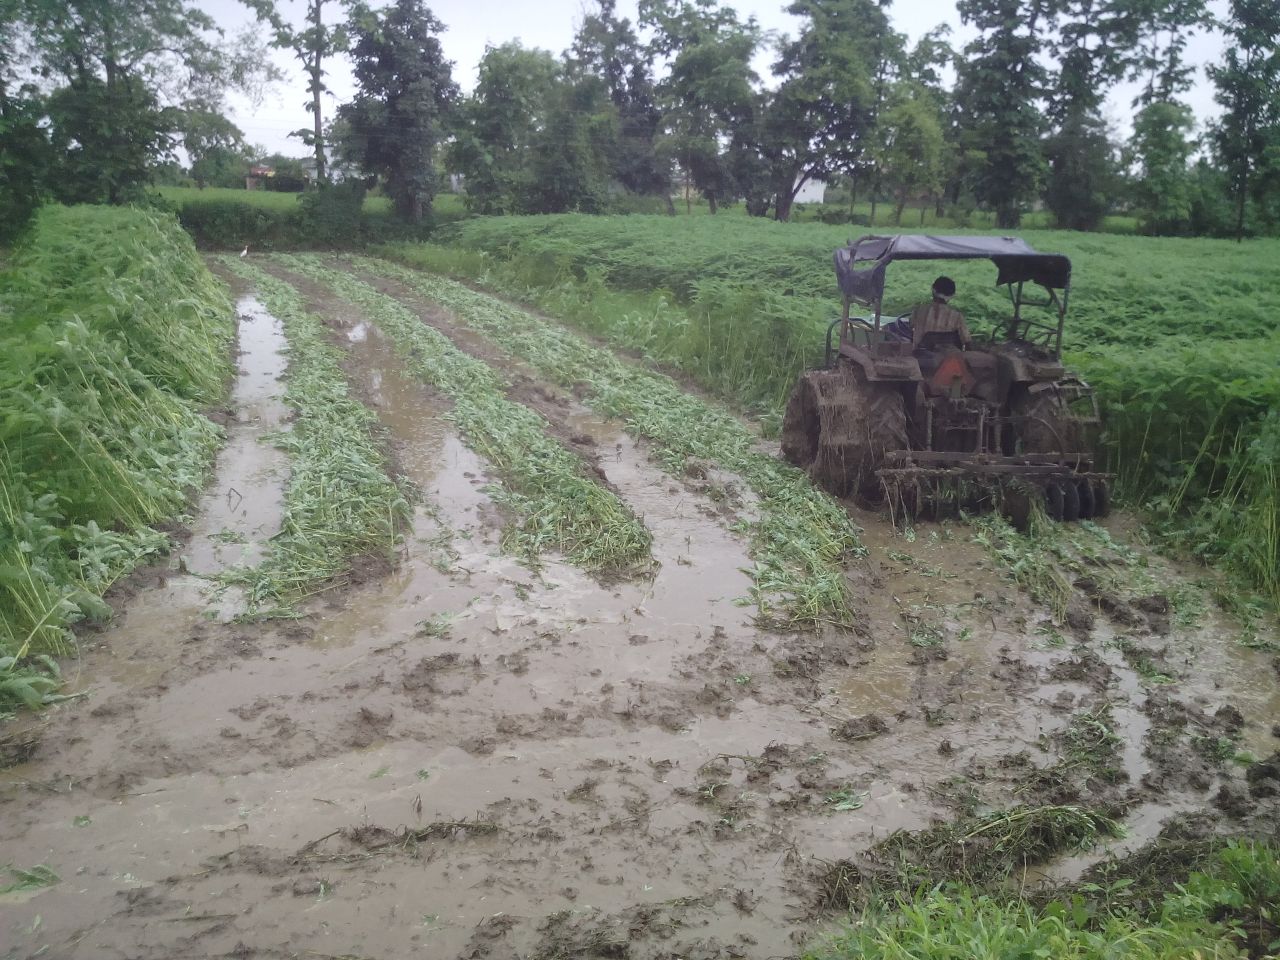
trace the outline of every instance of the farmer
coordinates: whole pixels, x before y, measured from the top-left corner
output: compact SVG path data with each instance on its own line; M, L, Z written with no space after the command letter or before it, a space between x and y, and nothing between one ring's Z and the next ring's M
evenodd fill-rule
M966 349L971 341L971 336L961 313L948 304L956 292L956 283L948 276L939 276L932 285L932 302L918 306L912 311L910 323L913 349L934 349L950 345Z

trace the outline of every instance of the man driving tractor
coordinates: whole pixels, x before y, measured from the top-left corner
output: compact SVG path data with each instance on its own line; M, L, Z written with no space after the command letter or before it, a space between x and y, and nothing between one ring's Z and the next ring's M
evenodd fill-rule
M956 294L956 283L948 276L939 276L932 285L932 303L918 305L911 314L910 325L913 349L928 348L946 345L967 349L972 339L961 312L949 305L949 301Z

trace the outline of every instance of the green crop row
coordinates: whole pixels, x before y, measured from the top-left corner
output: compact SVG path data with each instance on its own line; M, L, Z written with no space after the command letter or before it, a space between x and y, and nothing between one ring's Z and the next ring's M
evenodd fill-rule
M45 207L0 280L0 600L0 711L17 702L37 706L52 686L26 670L24 662L33 655L65 652L70 643L69 625L84 618L103 619L111 613L100 598L111 583L143 559L167 547L168 537L152 528L183 513L191 493L201 486L222 432L199 411L222 401L231 370L232 307L222 288L208 272L189 239L171 217L143 211L97 207Z
M503 378L487 364L467 356L401 304L341 271L330 270L314 257L276 256L275 263L329 286L338 295L360 307L373 322L389 336L415 376L443 391L454 403L449 417L456 423L465 442L494 466L503 484L494 494L495 500L517 518L506 539L506 547L532 563L547 550L559 551L572 563L590 571L611 576L629 575L652 566L650 533L617 496L590 476L582 460L548 436L546 420L530 409L507 398Z
M341 354L329 342L324 323L306 311L294 289L237 257L225 257L224 265L253 284L268 310L282 321L288 345L286 402L297 412L290 429L275 438L290 457L290 477L285 492L284 512L279 533L272 538L267 556L258 566L229 570L222 579L246 587L251 608L259 611L293 603L321 589L345 572L354 558L364 555L387 557L400 540L400 530L411 512L403 488L388 475L388 461L376 438L377 416L353 396L340 366Z
M675 476L684 476L689 459L708 461L740 476L759 499L757 520L750 524L755 585L754 599L762 616L791 624L848 623L853 613L842 564L863 551L855 528L843 508L813 487L802 473L756 449L756 436L728 413L686 392L668 377L627 362L557 324L458 283L380 260L361 258L354 262L360 267L406 283L422 295L449 308L460 321L487 336L498 347L528 362L541 374L566 387L586 386L585 402L602 415L623 420L630 432L650 442L659 461Z
M1074 269L1066 331L1067 361L1098 389L1108 427L1102 447L1107 468L1118 474L1120 497L1144 510L1172 545L1241 575L1280 606L1280 417L1268 412L1280 409L1280 271L1280 241L1227 242L1036 231L1028 237L1038 248L1070 255ZM737 217L598 217L568 216L479 218L453 225L437 234L450 244L398 245L384 251L399 260L501 288L656 362L688 373L707 389L760 417L766 430L776 424L795 376L820 362L823 329L839 310L830 253L858 231L818 224L790 225ZM1006 315L1010 306L989 262L905 262L890 267L885 311L896 316L924 297L937 273L948 272L961 288L956 302L975 330L985 331Z

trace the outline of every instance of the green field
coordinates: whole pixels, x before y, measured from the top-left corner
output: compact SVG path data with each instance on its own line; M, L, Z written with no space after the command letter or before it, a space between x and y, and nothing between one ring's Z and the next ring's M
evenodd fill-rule
M1280 337L1280 240L1230 241L1147 238L1045 230L1026 236L1037 249L1070 255L1074 266L1065 344L1069 361L1097 386L1108 419L1107 454L1127 499L1149 510L1156 527L1193 555L1223 562L1280 602L1280 493L1276 464L1280 440ZM785 224L730 215L711 217L565 216L476 218L441 228L430 245L399 245L390 251L405 262L489 282L666 366L679 368L719 395L774 425L797 373L820 362L823 330L839 311L830 254L859 228L818 224ZM987 330L1008 311L1006 294L994 286L994 268L984 261L947 266L961 288L956 301L974 330ZM901 313L926 296L938 264L906 263L891 268L885 312Z

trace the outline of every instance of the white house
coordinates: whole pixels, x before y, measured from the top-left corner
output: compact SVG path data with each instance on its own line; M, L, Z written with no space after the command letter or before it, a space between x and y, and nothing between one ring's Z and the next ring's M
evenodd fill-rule
M808 179L800 188L795 197L794 203L804 203L823 204L825 192L827 186L825 182L817 179Z

